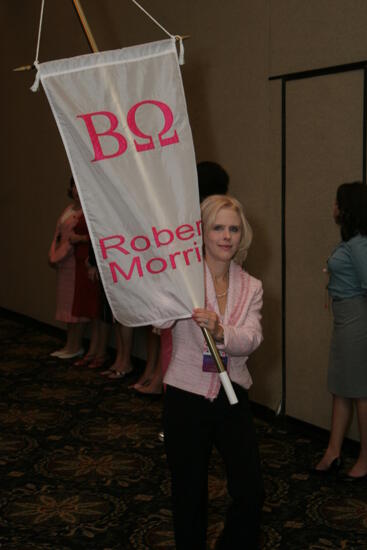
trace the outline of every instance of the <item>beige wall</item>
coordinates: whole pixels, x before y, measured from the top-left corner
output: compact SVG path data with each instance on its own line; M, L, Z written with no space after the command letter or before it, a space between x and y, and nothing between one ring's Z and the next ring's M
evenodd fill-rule
M254 378L253 399L276 410L281 398L281 155L280 81L268 81L270 75L352 62L367 58L367 3L363 0L233 0L186 0L182 2L171 0L144 0L144 4L172 33L191 34L191 39L185 42L186 64L182 70L197 158L221 161L231 174L231 189L244 203L255 233L254 243L248 261L248 270L263 280L265 291L264 318L265 343L250 361ZM43 91L33 95L29 90L34 73L13 73L11 68L34 61L40 0L28 0L20 4L10 1L1 2L0 13L3 23L3 80L1 89L3 125L1 155L3 174L1 189L1 227L3 259L0 290L0 305L49 323L54 323L55 279L53 271L48 268L46 258L56 219L67 200L65 193L69 172L65 153ZM164 38L164 34L131 3L114 0L83 0L83 5L100 50L111 49ZM47 2L40 56L41 61L88 53L88 48L70 2L55 0ZM292 408L292 415L318 424L327 425L328 405L320 398L305 419L303 408ZM312 373L306 373L305 383L313 384ZM319 364L316 368L326 371L326 364Z
M270 12L271 28L270 32L271 52L271 74L280 74L344 64L367 59L367 38L365 30L367 11L366 0L270 0Z
M331 222L331 213L335 195L336 182L354 181L362 178L362 167L363 71L353 71L290 82L287 86L287 149L286 218L286 288L287 410L289 414L312 422L316 419L321 426L329 425L330 398L325 385L325 373L328 362L328 351L332 327L331 309L325 309L327 275L321 271L326 267L326 260L340 238L337 226Z

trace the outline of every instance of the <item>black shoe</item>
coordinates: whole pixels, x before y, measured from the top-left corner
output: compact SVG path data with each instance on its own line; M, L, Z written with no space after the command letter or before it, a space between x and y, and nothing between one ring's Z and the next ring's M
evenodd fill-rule
M330 464L327 469L322 470L314 468L311 471L311 473L316 475L323 476L336 474L338 473L340 469L342 464L342 460L341 457L336 457Z
M367 474L365 474L361 476L351 476L347 474L346 474L341 478L343 482L344 481L349 482L356 483L364 481L367 481Z

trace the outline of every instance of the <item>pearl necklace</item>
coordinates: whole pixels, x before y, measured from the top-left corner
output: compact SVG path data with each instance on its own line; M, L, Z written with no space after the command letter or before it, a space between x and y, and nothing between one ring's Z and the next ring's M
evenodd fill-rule
M226 281L227 287L225 291L219 294L218 295L216 291L216 296L218 298L220 298L225 297L228 293L228 271L226 274ZM214 288L215 286L216 279L214 276ZM214 289L216 290L216 288Z
M217 299L218 298L221 298L227 295L228 293L228 289L227 287L226 291L220 294L216 294Z

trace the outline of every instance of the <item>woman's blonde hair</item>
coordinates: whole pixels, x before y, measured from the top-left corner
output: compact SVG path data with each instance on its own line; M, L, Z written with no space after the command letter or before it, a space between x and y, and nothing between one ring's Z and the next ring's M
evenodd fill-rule
M216 217L219 211L224 208L228 208L234 210L239 215L241 222L241 238L238 249L233 259L237 264L241 265L245 259L249 248L251 244L253 235L251 227L246 218L241 203L233 197L229 195L210 195L201 204L201 211L203 227L203 235L207 227L210 228L214 225Z

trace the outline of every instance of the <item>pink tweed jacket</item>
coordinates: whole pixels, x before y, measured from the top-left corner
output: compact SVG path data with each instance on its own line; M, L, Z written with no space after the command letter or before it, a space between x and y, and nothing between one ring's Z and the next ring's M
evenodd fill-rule
M232 381L247 389L252 385L252 380L246 365L248 357L262 342L261 313L263 291L261 282L248 274L232 261L230 265L229 276L229 284L226 310L224 316L220 315L213 282L209 269L206 269L206 308L215 311L220 318L224 331L224 349L228 357L227 371ZM166 384L212 399L218 395L220 388L220 381L218 373L203 372L203 354L206 344L201 330L192 319L184 319L176 322L172 327L173 345L171 360L164 379Z

